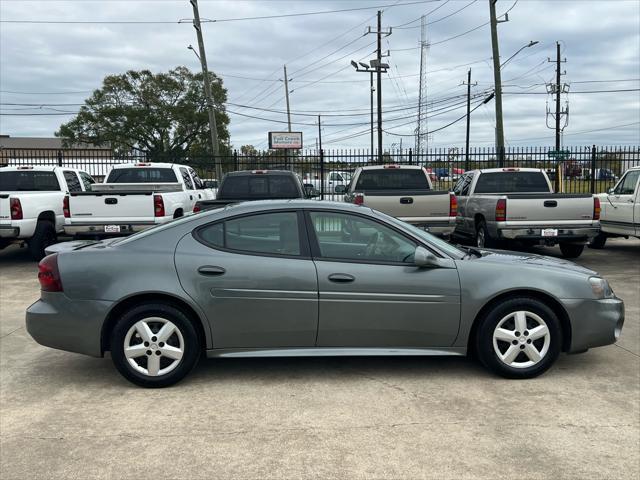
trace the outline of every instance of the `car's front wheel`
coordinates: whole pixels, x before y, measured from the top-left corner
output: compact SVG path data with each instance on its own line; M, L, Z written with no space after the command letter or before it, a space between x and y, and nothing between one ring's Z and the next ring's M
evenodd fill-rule
M200 355L201 347L194 325L182 311L170 305L160 304L144 304L135 307L125 313L116 324L112 332L110 340L112 360L120 373L128 380L137 385L145 387L164 387L172 385L183 379L194 367Z
M559 320L551 308L539 300L532 298L511 298L493 307L484 317L478 327L475 339L475 350L480 361L492 371L506 378L524 379L538 376L551 367L559 355L562 342L562 332Z

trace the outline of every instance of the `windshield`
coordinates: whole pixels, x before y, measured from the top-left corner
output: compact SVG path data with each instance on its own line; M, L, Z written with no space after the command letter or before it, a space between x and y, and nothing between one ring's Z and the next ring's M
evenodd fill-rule
M401 226L404 229L409 231L414 235L419 238L455 259L462 259L466 256L465 252L441 239L415 226L397 219L381 212L376 211L376 213L391 223Z
M0 191L60 191L60 185L54 172L50 171L8 171L6 172L0 172Z
M150 234L158 232L168 228L171 228L180 224L193 220L194 212L188 212L184 216L170 220L167 222L153 226L141 231L125 237L122 237L110 244L115 245L125 244L138 239L143 238ZM222 208L207 210L206 214L213 212L221 211L224 207Z
M121 168L113 169L109 174L105 183L175 183L178 181L174 172L171 168L158 168L136 167L130 168Z

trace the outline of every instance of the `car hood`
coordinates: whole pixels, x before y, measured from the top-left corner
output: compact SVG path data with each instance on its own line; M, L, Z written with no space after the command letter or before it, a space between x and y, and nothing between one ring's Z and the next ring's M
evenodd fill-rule
M557 269L590 276L597 275L597 272L579 265L567 260L530 253L499 250L493 250L481 249L482 257L474 261L516 265L537 266L537 267Z

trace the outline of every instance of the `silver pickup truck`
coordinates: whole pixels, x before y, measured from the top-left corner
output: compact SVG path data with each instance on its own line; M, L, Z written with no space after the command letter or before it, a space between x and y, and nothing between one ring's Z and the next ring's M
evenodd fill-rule
M454 232L457 212L456 196L452 193L445 191L434 191L428 174L424 168L414 165L379 165L358 168L346 189L345 201L360 205L364 205L426 230L433 234L447 236Z
M474 238L479 247L496 247L503 241L518 241L525 244L559 245L563 256L567 258L577 258L582 252L586 243L599 233L600 200L590 194L555 194L545 172L541 169L525 168L500 168L470 171L461 176L453 189L458 198L458 213L455 234Z

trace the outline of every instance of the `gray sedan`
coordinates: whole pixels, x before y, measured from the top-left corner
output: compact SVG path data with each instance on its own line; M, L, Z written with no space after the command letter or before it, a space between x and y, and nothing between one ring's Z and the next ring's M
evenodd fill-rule
M115 366L130 382L150 388L171 385L186 376L203 354L210 357L378 355L474 355L490 370L508 378L531 378L549 369L561 352L578 352L617 341L624 321L624 303L613 294L605 278L570 262L536 255L453 246L417 228L365 207L338 203L298 200L249 202L185 217L123 239L56 244L38 266L42 297L26 311L28 333L42 345L99 357L109 350Z

